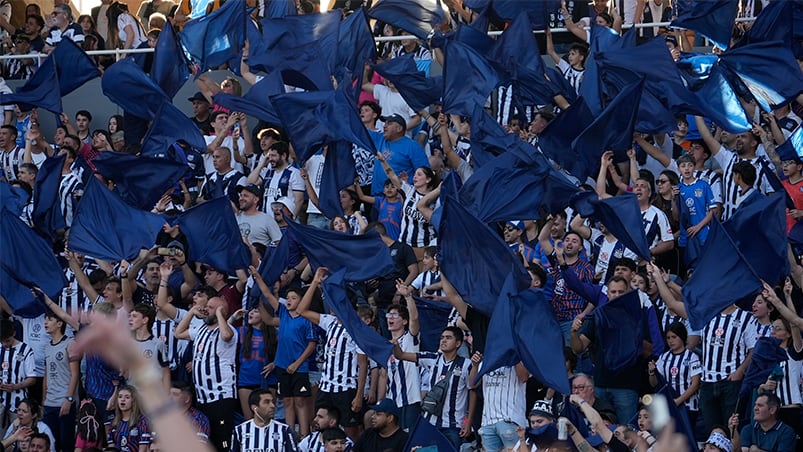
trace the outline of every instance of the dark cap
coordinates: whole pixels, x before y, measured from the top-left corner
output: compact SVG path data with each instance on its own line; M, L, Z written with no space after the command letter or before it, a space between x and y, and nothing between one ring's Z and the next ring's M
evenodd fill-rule
M401 125L404 131L405 129L406 131L406 121L401 115L397 114L392 114L394 115L384 116L380 117L381 120L386 123L389 122L394 122Z
M201 101L206 103L210 103L209 102L206 97L205 98L201 92L197 92L191 97L187 100L191 102L196 101Z
M180 241L176 240L173 240L167 244L167 248L175 248L180 249L183 253L185 250L184 246Z
M371 409L377 412L392 414L398 419L400 416L400 410L394 401L388 398L385 398L376 405L370 406L370 410Z
M552 408L551 403L545 400L540 400L535 403L530 412L529 415L534 415L555 419L555 416Z
M239 193L245 190L255 195L260 198L263 196L263 192L261 187L258 185L252 183L245 186L238 186L237 189L238 193Z

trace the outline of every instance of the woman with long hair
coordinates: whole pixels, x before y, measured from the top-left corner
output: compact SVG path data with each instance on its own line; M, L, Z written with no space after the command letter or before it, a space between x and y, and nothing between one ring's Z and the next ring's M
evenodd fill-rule
M108 447L123 452L147 452L151 441L151 435L148 421L141 412L138 404L136 388L127 385L121 387L118 391L114 417L111 424L111 430L108 437Z
M665 336L668 350L659 356L657 361L648 362L649 382L654 387L659 385L658 374L670 385L679 396L673 402L678 406L682 404L686 406L692 425L696 422L699 412L698 390L701 382L702 370L699 358L691 351L687 349L686 344L688 333L683 323L675 322L667 326Z
M128 7L125 3L119 2L115 2L107 9L107 15L109 22L109 30L107 35L108 41L107 47L111 49L133 49L138 47L147 40L144 29L137 18L128 12Z
M265 315L259 307L250 310L240 309L232 315L229 322L244 320L244 325L239 328L238 335L240 339L239 371L237 383L238 387L238 396L245 419L249 421L253 416L253 411L249 408L248 399L253 390L277 385L278 381L273 361L275 357L277 344L275 327L278 323L274 318Z
M105 49L105 41L101 35L97 31L95 22L91 15L84 14L78 17L77 22L81 28L83 32L85 39L89 36L93 36L96 40L96 44L94 49L84 49L87 50L101 50Z
M33 399L26 398L18 402L17 407L17 418L8 428L3 438L2 444L8 450L17 451L25 449L27 445L21 444L32 434L39 433L47 435L50 439L51 448L51 452L55 452L55 439L49 427L41 420L42 416L40 405Z

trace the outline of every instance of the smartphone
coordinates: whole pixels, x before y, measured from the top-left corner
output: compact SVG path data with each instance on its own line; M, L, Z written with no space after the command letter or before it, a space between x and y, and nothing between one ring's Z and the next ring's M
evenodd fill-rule
M157 249L157 254L161 256L175 256L176 254L176 248L171 248L161 247Z

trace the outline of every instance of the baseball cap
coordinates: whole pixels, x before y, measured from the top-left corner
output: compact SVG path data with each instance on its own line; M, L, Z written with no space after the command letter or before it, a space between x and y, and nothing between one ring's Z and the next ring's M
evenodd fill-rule
M381 412L385 413L392 414L398 418L400 417L400 409L396 405L394 401L388 398L385 398L376 405L370 406L370 410L371 409L377 412Z
M239 193L245 190L248 191L253 194L260 198L261 198L263 194L262 189L259 185L255 184L252 183L245 186L238 186L237 190L238 192Z
M710 444L717 447L722 450L726 452L731 452L732 445L731 441L727 438L720 432L712 432L705 444Z
M513 220L515 221L508 221L506 224L515 228L517 228L523 231L525 230L525 226L523 222L524 221L517 220Z
M208 103L208 100L203 95L201 92L197 92L191 97L187 100L191 102L196 101L200 101Z
M183 253L185 250L184 246L180 241L174 240L173 240L167 244L167 248L175 248L180 249Z
M547 417L553 419L555 418L550 402L544 400L540 400L535 402L529 414L538 416Z
M383 116L379 118L385 123L390 122L395 122L400 125L401 125L404 130L406 130L406 121L401 115L397 114L391 114L393 115Z

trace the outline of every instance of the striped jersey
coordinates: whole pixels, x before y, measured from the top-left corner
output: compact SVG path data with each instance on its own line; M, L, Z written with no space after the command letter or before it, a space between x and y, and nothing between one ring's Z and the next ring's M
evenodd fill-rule
M317 431L311 433L301 441L298 443L298 450L301 452L325 452L325 446L321 436L321 432ZM344 452L348 452L352 450L354 446L354 444L351 439L347 437Z
M413 247L437 246L437 235L433 226L424 216L417 206L419 202L425 195L418 192L413 186L403 181L402 189L405 194L405 199L403 207L403 214L401 222L401 232L399 237L399 241ZM440 204L436 201L436 207Z
M117 425L113 427L109 435L108 445L113 445L118 450L122 452L138 452L141 445L147 445L151 443L151 434L147 419L141 415L136 424L132 425L129 424L130 421L122 421Z
M70 172L61 176L60 184L58 190L61 210L67 227L71 226L72 221L75 209L75 200L74 195L76 191L83 190L83 183L80 177L73 172Z
M519 381L515 367L506 366L487 373L482 378L482 386L484 402L482 416L482 425L490 425L502 421L512 422L523 427L528 425L525 417L526 409L526 384Z
M199 403L205 404L224 399L236 397L236 351L238 340L237 330L233 330L234 336L227 342L220 337L221 332L218 326L211 328L203 323L197 322L190 327L190 337L194 346L192 375L196 390L196 395Z
M756 340L762 337L771 337L772 329L772 324L771 322L765 325L761 324L755 317L751 317L749 321L750 327L753 332L754 336Z
M0 345L0 366L2 370L0 381L4 384L19 384L28 377L34 376L35 366L35 361L33 349L27 344L23 342L19 342L8 349ZM4 391L0 392L0 399L5 407L12 412L16 412L17 403L26 397L26 389L22 389L14 391Z
M656 363L657 370L680 396L691 387L692 378L702 373L702 370L699 358L694 352L684 348L682 352L678 354L674 354L671 350L664 352L658 359ZM685 402L686 408L691 411L699 411L699 401L698 394L695 394Z
M253 419L236 426L233 432L230 452L295 452L297 447L293 433L288 425L273 420L265 426L261 427L257 426Z
M751 314L740 308L729 314L719 314L703 328L702 337L703 353L702 357L703 373L702 382L716 382L723 381L741 365L755 341L749 326Z
M64 274L67 282L61 293L58 301L61 308L74 317L78 317L81 312L89 311L92 302L83 290L78 283L76 276L72 269L66 261L60 260L64 269ZM94 270L99 268L96 264L92 263L87 259L82 265L82 270L87 276ZM68 332L71 327L68 326Z
M778 364L783 372L783 378L778 382L775 393L781 401L781 406L803 403L803 398L801 394L801 375L803 375L803 354L799 353L793 355L792 349L794 346L790 341L787 350L788 359Z
M10 151L0 150L0 166L2 166L3 176L7 182L17 181L17 175L20 166L23 162L23 158L24 150L18 146L16 146Z
M723 169L723 210L722 221L729 219L733 214L737 207L737 201L741 193L739 188L734 179L733 168L735 164L741 161L749 161L756 169L756 182L754 187L762 193L766 195L775 191L772 186L768 178L768 173L774 170L768 160L763 156L758 156L752 159L744 159L739 157L737 153L726 149L722 146L714 157L718 163Z
M338 322L337 317L327 314L320 314L319 327L325 331L324 360L322 371L320 386L321 391L333 393L344 392L348 390L357 388L358 368L358 354L364 354L342 324Z
M418 367L415 363L397 360L392 354L388 361L387 369L388 379L387 397L392 399L398 407L400 407L421 402L421 390L420 375ZM402 351L416 353L419 351L420 343L420 336L412 334L407 330L398 340L397 342Z
M176 317L173 319L166 319L162 320L157 317L153 325L152 334L162 342L165 346L165 352L171 371L177 367L180 357L180 351L186 347L186 340L178 339L175 335L175 328L187 313L187 311L182 309L177 309Z
M427 414L425 416L433 426L446 428L461 428L463 420L467 417L468 401L468 377L471 365L471 360L458 356L452 361L446 361L442 353L430 352L421 352L417 354L419 365L428 368L429 381L427 385L430 389L450 374L448 385L440 416Z

